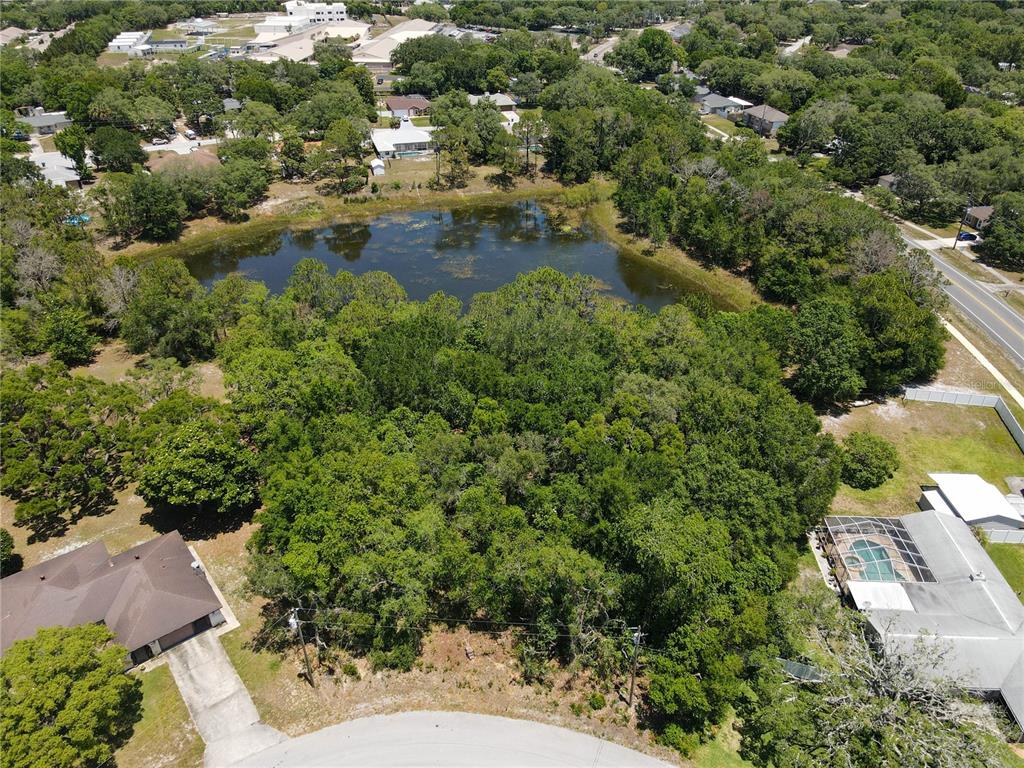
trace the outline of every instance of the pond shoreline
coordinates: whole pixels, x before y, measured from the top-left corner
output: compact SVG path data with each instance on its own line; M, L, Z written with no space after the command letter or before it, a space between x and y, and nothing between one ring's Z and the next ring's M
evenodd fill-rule
M404 194L348 204L337 198L313 198L295 201L291 210L278 213L256 213L248 221L237 223L216 222L213 229L187 234L173 243L148 246L141 250L127 249L123 254L143 262L158 257L185 258L230 241L234 247L244 248L247 242L254 246L277 233L300 232L343 224L368 223L381 216L434 209L448 211L469 207L498 207L530 200L554 211L565 210L561 198L568 188L551 179L542 179L538 182L526 182L512 191L492 190L467 194L463 192L429 193L423 196ZM573 212L598 237L613 245L622 256L637 264L666 274L666 278L680 282L708 295L716 307L729 311L742 311L763 301L748 280L718 268L707 268L673 245L655 247L620 230L618 214L610 198L614 182L597 182L601 199Z

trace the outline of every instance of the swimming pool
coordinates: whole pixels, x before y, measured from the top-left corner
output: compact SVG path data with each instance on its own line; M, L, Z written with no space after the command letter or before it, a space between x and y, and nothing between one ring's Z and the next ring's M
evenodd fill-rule
M858 580L884 582L894 582L902 581L906 579L894 569L890 556L884 547L876 542L865 539L859 539L850 544L850 552L844 558L851 572Z

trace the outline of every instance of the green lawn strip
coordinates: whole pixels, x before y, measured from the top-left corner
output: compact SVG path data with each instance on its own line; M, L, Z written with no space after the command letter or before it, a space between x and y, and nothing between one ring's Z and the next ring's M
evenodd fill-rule
M1006 492L1004 476L1019 474L1023 459L1021 452L993 409L932 403L907 402L898 407L906 410L899 419L888 417L894 405L856 409L849 417L848 431L868 431L885 437L894 443L900 455L901 466L890 479L877 488L861 491L842 484L832 508L841 514L897 515L915 512L921 485L933 482L928 477L929 472L975 473Z
M696 768L748 768L753 765L738 755L740 736L735 727L735 718L731 716L726 718L713 740L703 745L694 752L691 758Z
M1015 592L1019 595L1024 595L1024 544L989 543L985 547L987 552Z
M116 753L116 765L120 768L146 768L151 765L163 768L200 768L205 746L193 723L168 666L164 665L138 675L142 683L143 701L143 717L135 726L134 733L129 742Z

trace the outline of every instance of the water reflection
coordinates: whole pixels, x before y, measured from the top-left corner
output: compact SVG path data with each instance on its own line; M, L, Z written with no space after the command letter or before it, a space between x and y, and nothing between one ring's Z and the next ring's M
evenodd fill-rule
M358 274L373 270L387 271L397 278L412 299L424 299L439 289L460 299L467 306L473 294L494 289L513 280L518 273L549 265L569 274L579 272L593 275L610 293L657 310L692 289L651 262L622 256L613 245L587 232L561 232L548 219L541 207L534 201L524 201L513 205L465 207L382 216L367 222L338 224L322 229L285 232L220 243L190 255L186 260L191 272L206 285L236 270L267 285L272 292L282 291L295 264L308 256L324 261L332 272L342 268Z

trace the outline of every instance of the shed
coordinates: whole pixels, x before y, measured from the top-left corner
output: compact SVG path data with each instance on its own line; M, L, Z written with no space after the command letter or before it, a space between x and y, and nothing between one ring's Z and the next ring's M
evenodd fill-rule
M377 176L385 176L385 162L379 158L373 158L369 165L372 175Z

